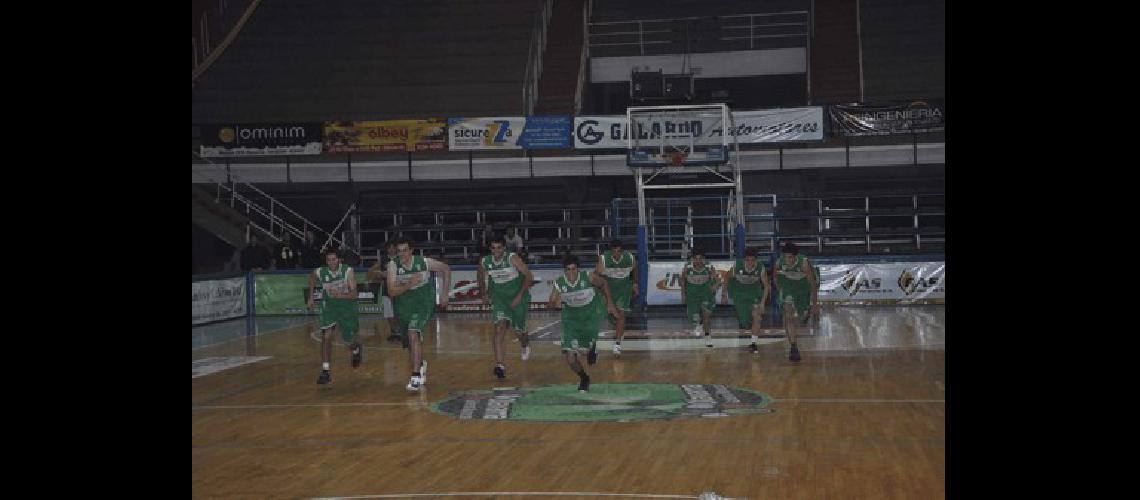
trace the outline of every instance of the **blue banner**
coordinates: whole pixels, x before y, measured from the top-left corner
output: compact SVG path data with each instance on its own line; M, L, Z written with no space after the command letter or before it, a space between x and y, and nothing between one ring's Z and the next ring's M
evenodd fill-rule
M531 116L526 118L525 125L518 143L523 149L568 149L572 147L571 139L572 117L565 114L565 116Z

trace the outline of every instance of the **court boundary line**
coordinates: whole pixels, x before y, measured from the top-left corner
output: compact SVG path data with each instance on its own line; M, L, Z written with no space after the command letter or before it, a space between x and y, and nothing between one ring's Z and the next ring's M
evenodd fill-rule
M210 347L221 345L240 340L247 340L251 337L248 335L242 335L240 337L216 343L198 347L192 349L192 352ZM260 337L296 328L307 325L309 323L307 322L280 328L255 335L252 337Z
M421 402L373 402L337 403L285 404L247 405L192 405L192 411L204 410L227 409L284 409L313 407L317 408L336 407L364 407L389 406L428 407L431 403ZM779 398L773 397L771 402L775 404L780 403L790 403L797 404L804 403L835 404L946 404L946 399L896 399L874 398Z
M443 496L566 496L626 497L641 498L667 498L690 499L699 499L701 496L685 495L608 493L604 492L448 492L444 493L414 493L366 495L331 497L318 497L313 500L334 500L380 498L438 497ZM725 497L718 497L727 500L731 500Z

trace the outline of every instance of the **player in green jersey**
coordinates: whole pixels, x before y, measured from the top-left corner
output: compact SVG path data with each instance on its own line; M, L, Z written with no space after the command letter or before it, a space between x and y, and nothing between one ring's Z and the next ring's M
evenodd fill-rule
M765 307L768 300L770 287L765 266L757 260L758 252L756 248L747 248L743 259L737 260L725 282L728 293L733 302L741 331L750 330L751 336L750 350L754 354L758 353L758 335ZM727 296L722 296L722 304L727 303Z
M590 378L578 360L579 352L589 350L592 354L598 335L598 323L602 316L607 313L618 316L607 281L594 273L579 270L579 260L577 256L569 255L564 260L564 273L552 282L551 293L548 304L552 309L561 307L562 333L561 347L568 365L580 378L579 391L586 392L589 388ZM588 363L593 364L596 359L596 355L588 357ZM602 290L601 298L596 290Z
M354 270L349 266L341 262L338 251L332 247L325 252L326 266L317 268L309 276L307 308L311 311L315 306L315 288L318 283L322 290L319 315L319 327L322 334L322 347L321 351L322 367L317 383L323 385L331 382L330 360L334 331L339 330L344 341L349 344L349 348L352 358L351 364L354 369L362 362L363 350L357 338L358 320L358 309L356 304L357 292Z
M710 318L716 303L715 294L720 285L720 276L716 269L705 261L705 251L699 247L695 247L692 252L692 259L683 268L681 278L682 303L686 305L686 314L693 327L694 336L701 336L702 330L706 340L706 346L713 347L710 331Z
M785 326L790 344L789 359L794 362L800 361L801 357L796 341L799 325L798 319L808 313L810 308L812 314L818 315L818 289L815 272L806 256L800 255L797 246L791 242L786 242L782 249L782 253L774 268L775 282L778 293L778 302L782 307Z
M621 343L624 337L626 316L631 310L630 304L633 298L639 294L638 283L637 262L633 255L622 250L623 246L621 240L615 239L610 244L610 252L599 255L595 270L596 274L605 278L613 295L613 301L620 314L607 316L615 326L615 341L612 351L615 356L621 356Z
M533 283L533 275L523 260L513 252L507 252L505 239L501 234L492 238L490 245L490 254L483 257L478 268L478 282L483 290L482 301L485 306L489 302L494 330L492 343L495 363L493 374L500 379L505 378L505 367L504 363L506 330L510 328L514 330L522 348L521 359L525 361L529 358L530 349L526 326L526 316L531 300L529 289Z
M392 298L396 316L409 339L409 347L412 375L406 387L408 391L418 392L426 382L427 362L422 357L423 332L436 308L436 287L431 275L434 271L440 276L442 288L439 298L440 309L446 308L449 299L450 281L450 266L437 260L413 254L411 241L404 236L396 240L397 259L389 262L387 276L389 292Z

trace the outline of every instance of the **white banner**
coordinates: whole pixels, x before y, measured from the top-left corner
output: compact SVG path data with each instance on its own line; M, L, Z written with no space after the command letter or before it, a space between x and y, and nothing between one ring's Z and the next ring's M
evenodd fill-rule
M901 304L928 302L939 303L945 299L945 262L909 262L903 263L850 264L817 265L820 269L820 285L819 298L821 302L839 303L844 302L884 301ZM680 277L683 261L668 262L650 262L647 303L651 305L680 305ZM708 261L720 273L722 278L726 278L735 261L726 260Z
M681 305L681 283L680 278L684 262L680 261L670 262L649 262L649 271L647 305ZM710 265L716 269L722 280L726 278L735 262L734 260L706 260L706 265ZM721 294L726 292L720 291L717 296L718 305L722 299Z
M451 274L452 283L448 311L482 310L481 300L482 292L478 283L476 270L453 270ZM531 297L532 308L541 308L549 299L551 288L550 282L562 274L562 269L531 269L535 282L529 290Z
M823 140L823 107L806 107L755 111L744 111L732 112L735 128L728 132L736 136L739 144ZM628 145L628 135L626 131L626 116L595 116L575 117L573 133L574 137L574 148L579 149L626 149ZM701 131L706 143L711 139L720 139L724 133L723 128L718 127Z
M945 262L910 262L902 263L820 265L820 286L819 297L821 302L856 302L885 300L901 304L921 302L940 302L945 300Z
M220 280L201 281L192 283L192 324L197 324L245 316L246 312L246 285L244 276Z

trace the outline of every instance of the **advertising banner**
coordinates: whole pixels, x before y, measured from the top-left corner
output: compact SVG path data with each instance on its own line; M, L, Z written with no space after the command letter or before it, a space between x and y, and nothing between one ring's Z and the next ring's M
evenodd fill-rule
M819 300L826 303L852 303L878 301L901 304L924 303L943 303L945 298L945 262L905 262L900 263L852 264L816 264L820 271ZM668 262L650 262L647 303L651 305L681 305L680 280L683 261ZM726 279L734 261L722 260L713 260L708 263L716 268L722 279ZM773 291L770 300L775 300Z
M375 152L408 152L441 151L446 149L446 121L440 117L421 120L352 121L325 122L324 127L324 148L327 153Z
M448 123L449 150L551 149L569 149L571 145L571 127L572 121L570 116L533 116L529 117L467 118L449 118Z
M829 113L837 135L852 136L883 135L939 132L945 130L945 111L944 104L938 104L921 101L915 101L910 103L881 105L853 104L829 106Z
M262 123L258 124L213 124L201 126L201 143L200 154L204 157L235 157L256 156L313 155L320 154L322 150L323 125L319 123Z
M727 132L736 136L739 144L790 142L795 141L817 141L823 139L823 107L805 107L768 110L731 112L735 126ZM628 147L628 134L626 130L626 115L575 117L573 127L574 149L624 149ZM702 126L706 120L693 120L693 124L702 124L701 134L706 144L710 140L720 141L725 132L723 126ZM653 126L649 123L648 130L643 131L643 138L652 135ZM669 129L663 121L657 129Z
M192 325L227 319L246 316L246 289L244 276L226 279L192 282Z

